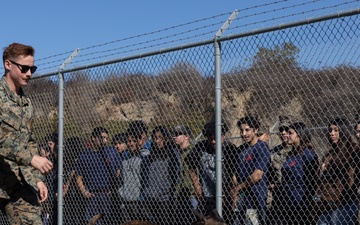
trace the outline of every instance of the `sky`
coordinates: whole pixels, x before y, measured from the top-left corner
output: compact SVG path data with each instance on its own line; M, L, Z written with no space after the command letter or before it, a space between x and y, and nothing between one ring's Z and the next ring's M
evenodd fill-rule
M18 42L31 45L36 49L35 59L41 59L58 54L101 44L163 29L218 15L225 14L216 21L225 21L235 9L239 10L253 8L253 11L249 12L254 14L274 8L280 8L290 4L299 4L297 8L292 8L293 13L302 10L306 11L314 7L325 7L330 4L351 2L351 4L342 6L347 9L358 5L359 1L349 0L274 0L197 0L131 0L127 1L115 0L46 0L27 1L2 1L2 11L0 15L2 22L2 34L0 38L0 47L3 48L14 42ZM243 22L251 23L251 17L245 17ZM260 13L258 17L266 17ZM205 23L212 23L208 19ZM244 12L240 11L240 15Z
M62 52L81 48L153 31L183 23L222 13L231 12L241 5L237 2L218 1L212 0L183 0L179 1L151 0L131 0L127 1L117 0L36 0L29 3L25 1L20 1L15 4L25 4L24 6L16 6L13 1L4 1L1 8L10 10L2 10L1 14L3 27L3 34L1 38L1 46L2 48L13 42L17 42L26 43L34 46L37 51L37 57L40 58Z

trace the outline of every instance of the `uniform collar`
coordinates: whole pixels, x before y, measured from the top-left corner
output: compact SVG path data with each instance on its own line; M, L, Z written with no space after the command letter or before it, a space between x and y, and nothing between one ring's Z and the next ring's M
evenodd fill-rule
M0 84L4 89L6 94L9 98L10 99L15 102L20 106L24 106L28 104L30 103L24 94L22 87L19 91L20 94L18 95L11 91L9 86L5 78L5 76L3 76L0 80Z

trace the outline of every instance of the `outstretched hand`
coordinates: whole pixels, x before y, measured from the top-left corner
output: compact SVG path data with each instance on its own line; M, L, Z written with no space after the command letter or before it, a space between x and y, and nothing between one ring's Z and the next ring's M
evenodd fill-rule
M43 174L47 174L50 173L53 167L53 163L51 161L44 157L38 156L40 155L36 155L32 158L31 163L31 165L37 169Z

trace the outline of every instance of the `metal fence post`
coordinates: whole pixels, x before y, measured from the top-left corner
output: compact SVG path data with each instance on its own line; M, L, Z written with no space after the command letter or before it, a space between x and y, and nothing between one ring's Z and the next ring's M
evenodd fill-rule
M235 10L228 19L217 32L214 38L214 46L215 50L214 54L215 60L215 115L215 125L216 131L215 129L216 152L216 208L220 216L222 216L222 174L222 151L221 134L222 136L221 129L222 125L221 98L221 50L220 43L218 39L236 17L238 13L238 10Z
M59 94L58 99L59 97L58 119L58 174L58 206L57 213L58 215L57 220L59 225L63 225L63 169L63 145L64 123L64 76L62 72L62 71L71 60L78 54L79 50L80 49L76 49L68 59L60 66L58 75L59 81Z
M221 186L222 180L222 164L221 159L222 157L221 139L221 82L220 69L221 65L220 60L220 45L216 38L214 43L215 49L215 103L215 124L216 128L215 132L216 148L216 208L221 217L222 215L222 184Z

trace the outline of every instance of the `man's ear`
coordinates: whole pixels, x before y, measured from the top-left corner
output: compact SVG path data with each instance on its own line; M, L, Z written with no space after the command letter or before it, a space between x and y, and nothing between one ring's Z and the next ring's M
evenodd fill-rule
M9 60L5 60L4 64L4 68L7 70L10 70L10 64L11 64Z

